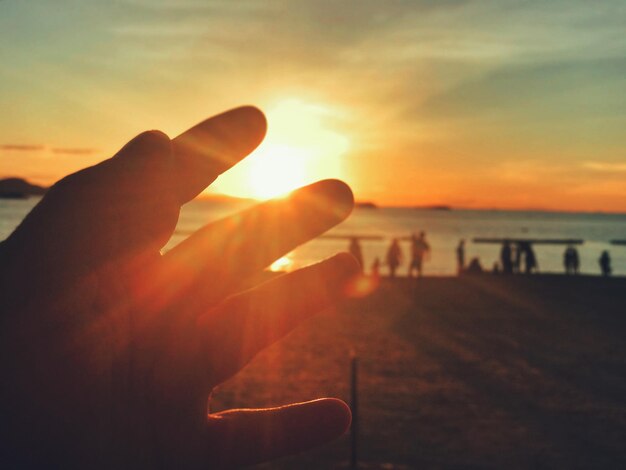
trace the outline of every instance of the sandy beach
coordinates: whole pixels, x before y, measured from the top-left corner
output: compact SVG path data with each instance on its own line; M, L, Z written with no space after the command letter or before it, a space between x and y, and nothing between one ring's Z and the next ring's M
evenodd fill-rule
M359 468L617 468L626 466L626 303L626 278L547 276L486 276L384 280L378 290L368 297L349 301L337 309L318 316L257 357L243 372L214 392L212 409L275 405L333 395L350 401L349 378L351 350L359 357ZM348 435L316 451L280 460L262 468L347 468L350 452Z

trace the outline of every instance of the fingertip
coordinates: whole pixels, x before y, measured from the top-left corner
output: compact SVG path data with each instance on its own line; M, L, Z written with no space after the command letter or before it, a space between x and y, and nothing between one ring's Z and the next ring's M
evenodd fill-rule
M178 175L179 195L181 203L191 200L219 176L257 148L265 136L267 124L264 114L257 108L253 106L241 106L227 111L202 121L178 136L172 141L178 169Z
M329 440L334 439L342 435L350 428L352 421L352 415L350 407L342 400L335 398L323 398L315 401L319 402L318 406L320 407L318 411L326 416L326 424L328 432Z
M323 270L321 274L329 302L335 302L347 297L347 289L352 280L357 276L360 271L360 267L356 259L349 253L341 252L321 262L321 266Z
M335 213L340 220L343 220L348 217L352 211L354 206L354 195L349 185L342 181L337 179L328 179L326 180L322 180L319 184L323 186L324 190L327 195L335 204Z
M354 199L352 191L346 183L336 179L328 179L319 181L308 186L296 190L291 194L290 199L295 203L304 207L309 208L321 217L322 224L326 226L325 230L345 220L352 211L354 204Z
M239 155L238 159L252 152L263 140L266 134L268 124L265 114L258 108L252 105L244 105L227 111L216 117L223 119L228 122L235 134L234 136L228 136L232 146Z
M156 155L154 154L171 153L171 140L164 132L157 130L149 130L139 134L126 144L117 155L122 156L126 155L133 156Z
M159 130L149 130L139 134L133 141L139 143L144 146L157 148L164 147L169 147L171 143L169 136L163 132Z
M254 410L250 409L231 410L209 415L207 423L213 451L213 457L218 466L231 467L253 464L304 451L324 444L340 437L351 426L351 413L349 407L341 400L334 398L322 398L315 400L292 404L280 407Z
M257 107L253 105L244 105L234 109L234 111L242 114L246 119L249 122L250 130L262 140L266 133L268 125L266 117L262 110Z
M171 142L169 136L162 131L153 129L144 132L138 135L138 138L140 138L144 141L156 144L163 144Z
M327 262L331 263L331 269L338 274L341 278L349 278L356 274L360 272L360 266L358 262L354 256L349 253L345 252L341 252L327 259Z

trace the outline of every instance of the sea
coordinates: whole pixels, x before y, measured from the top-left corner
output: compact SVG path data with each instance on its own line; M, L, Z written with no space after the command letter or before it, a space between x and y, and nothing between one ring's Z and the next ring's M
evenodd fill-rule
M626 239L626 214L590 213L568 213L533 211L475 210L444 210L384 207L376 208L362 208L358 207L345 221L328 232L333 237L319 237L297 248L272 264L270 268L279 271L289 271L311 264L341 251L348 251L349 236L365 236L361 243L366 272L377 257L384 262L386 250L393 238L401 238L400 244L404 254L404 263L399 269L400 273L406 272L410 246L406 239L413 233L424 231L432 252L424 264L424 275L443 276L456 274L457 269L455 249L461 239L466 240L466 261L478 256L483 268L490 270L499 257L500 245L474 243L474 238L506 238L581 239L585 242L577 247L581 261L580 270L583 274L600 275L599 257L604 250L609 251L614 275L626 275L626 245L611 245L611 240ZM191 233L205 224L241 210L250 205L250 201L198 199L183 206L176 230L163 251L170 249ZM6 239L38 201L38 197L21 200L0 199L0 240ZM559 273L564 271L563 260L564 245L539 244L534 246L540 272ZM384 264L380 271L385 275L386 269Z

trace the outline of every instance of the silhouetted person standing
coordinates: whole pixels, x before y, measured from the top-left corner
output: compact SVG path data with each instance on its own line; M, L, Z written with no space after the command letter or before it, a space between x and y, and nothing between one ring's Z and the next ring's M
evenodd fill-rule
M524 261L524 270L525 274L531 274L538 270L538 266L536 257L533 249L531 244L527 242L523 242L525 243L520 243L518 248L523 255Z
M564 262L565 270L566 274L579 274L580 261L578 251L574 247L570 245L565 251L564 256Z
M604 250L601 255L598 261L600 265L601 271L603 276L607 277L611 275L612 274L611 261L609 253L607 250Z
M361 246L359 242L357 237L352 237L350 242L349 249L350 254L356 259L362 271L364 266L363 262L363 258Z
M414 269L416 271L418 277L422 277L423 262L426 255L430 250L430 247L425 238L425 232L421 231L418 237L414 233L411 238L411 260L408 272L408 277L412 277Z
M500 258L502 269L503 274L513 274L513 269L512 254L511 243L507 240L505 240L502 246L500 254Z
M465 267L465 240L461 239L456 249L457 266L457 270L458 274L462 273Z
M390 277L393 278L395 277L396 271L401 262L402 252L398 240L394 238L387 252L386 261L389 268Z
M563 263L565 271L565 274L569 275L572 274L571 269L571 248L572 247L568 246L565 251L563 255Z

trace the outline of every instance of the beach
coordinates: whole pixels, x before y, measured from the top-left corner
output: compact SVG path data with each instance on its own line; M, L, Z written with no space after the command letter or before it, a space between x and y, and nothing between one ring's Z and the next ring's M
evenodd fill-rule
M498 276L488 275L384 280L378 289L368 297L352 300L314 318L256 357L242 372L214 392L211 409L270 406L331 395L350 401L350 354L358 357L359 393L358 468L623 468L626 463L626 356L626 278L543 275ZM267 464L258 468L348 468L350 456L350 436L346 436L320 449Z

